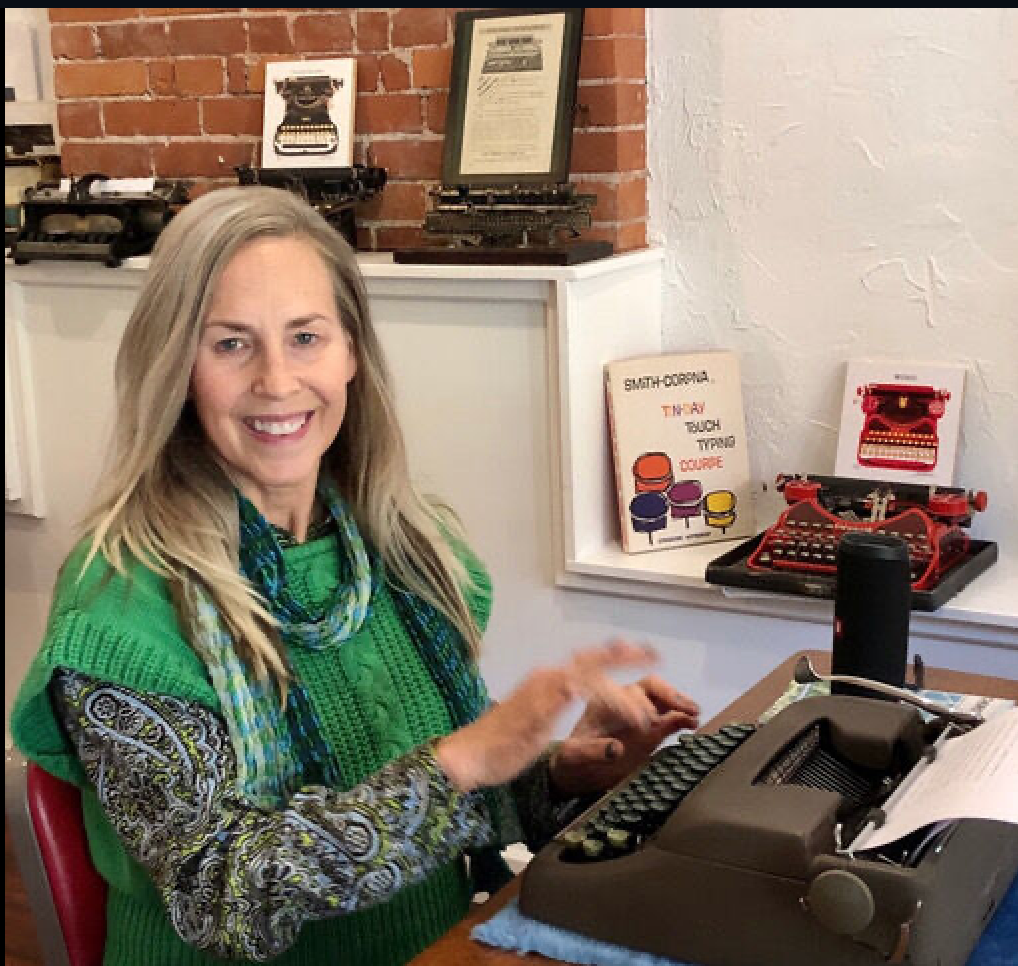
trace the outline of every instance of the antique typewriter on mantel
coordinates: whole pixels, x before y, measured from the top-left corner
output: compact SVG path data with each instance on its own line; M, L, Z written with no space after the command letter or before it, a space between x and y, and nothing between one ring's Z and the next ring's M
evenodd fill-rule
M355 165L351 167L327 168L255 168L240 165L236 170L240 185L263 185L285 189L297 194L310 204L341 234L354 249L357 245L355 209L357 203L369 200L383 190L387 180L387 171L383 168Z
M12 246L12 258L16 264L25 264L33 260L46 259L99 261L109 267L118 267L125 258L149 253L162 229L187 198L185 184L178 181L152 181L150 190L98 191L92 189L105 181L116 186L114 181L101 174L90 174L69 182L66 188L59 184L47 183L26 190L22 205L23 225Z
M781 475L775 481L788 506L769 529L709 563L704 577L709 583L817 597L834 598L837 542L848 531L859 530L889 534L905 540L909 550L913 610L935 610L997 560L997 543L972 539L966 531L975 513L986 509L987 493L954 488L821 476Z
M946 741L981 717L961 725L956 710L926 721L916 708L900 703L840 695L806 698L793 703L760 726L728 725L713 734L683 735L591 807L535 856L523 874L518 909L527 917L623 947L704 966L877 966L897 962L916 966L962 966L1018 870L1018 825L969 818L922 829L888 845L866 850L866 831L895 808L895 792L921 779Z

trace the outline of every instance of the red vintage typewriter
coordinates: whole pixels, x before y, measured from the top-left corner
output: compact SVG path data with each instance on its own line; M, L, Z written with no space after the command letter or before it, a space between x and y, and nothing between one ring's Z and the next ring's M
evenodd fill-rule
M974 515L987 507L986 492L961 489L833 477L781 474L775 483L788 505L775 523L761 534L712 562L705 573L707 582L833 598L838 540L848 531L863 530L894 535L904 540L909 550L914 609L935 610L997 559L997 544L972 539L966 531Z
M931 472L937 465L939 446L937 423L944 414L950 393L946 390L925 386L890 384L869 384L857 388L864 416L864 423L859 440L857 458L860 465L865 466Z

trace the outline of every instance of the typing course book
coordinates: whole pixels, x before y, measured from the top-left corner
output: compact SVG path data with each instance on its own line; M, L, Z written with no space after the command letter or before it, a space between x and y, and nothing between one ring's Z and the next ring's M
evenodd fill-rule
M962 401L966 369L963 365L880 359L855 358L848 360L834 474L851 478L948 486L954 483L956 453L960 429Z
M733 351L711 351L663 354L608 362L605 368L606 395L623 551L637 553L748 536L754 532L753 505L738 357Z

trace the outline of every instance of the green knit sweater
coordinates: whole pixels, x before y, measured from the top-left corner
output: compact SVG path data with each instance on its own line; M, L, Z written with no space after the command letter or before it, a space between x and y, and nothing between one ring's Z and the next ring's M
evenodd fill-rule
M50 772L81 787L90 846L97 868L109 884L106 966L136 966L140 963L197 964L219 961L182 942L171 927L159 894L147 872L129 855L107 819L54 710L48 688L56 668L71 669L118 686L193 702L218 713L219 703L204 666L183 636L166 582L143 566L133 566L127 579L113 573L103 559L96 559L78 580L86 549L81 545L71 555L58 580L46 636L17 698L11 721L13 739L26 755ZM388 762L452 728L439 690L403 628L383 581L373 596L370 617L356 636L335 650L294 649L290 655L294 673L307 690L329 750L341 760L344 780L353 786ZM383 904L346 915L305 924L295 946L271 962L279 964L401 964L446 931L468 908L469 888L462 861L453 861ZM334 535L283 550L291 589L313 612L332 597L342 570ZM490 586L480 568L470 567L481 590L470 603L483 628L490 608Z

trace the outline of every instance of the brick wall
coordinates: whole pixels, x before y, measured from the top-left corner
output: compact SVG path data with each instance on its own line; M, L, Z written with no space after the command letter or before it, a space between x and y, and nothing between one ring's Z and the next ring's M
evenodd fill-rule
M352 55L358 61L355 161L385 167L390 180L380 196L358 207L362 248L389 249L418 243L429 189L439 183L456 8L49 8L64 174L75 175L96 171L119 177L152 175L191 180L192 195L236 181L234 165L260 163L265 63ZM590 8L586 10L571 170L580 190L597 194L593 228L583 237L609 239L619 251L646 245L646 143L645 8Z

